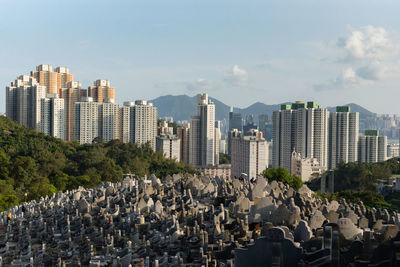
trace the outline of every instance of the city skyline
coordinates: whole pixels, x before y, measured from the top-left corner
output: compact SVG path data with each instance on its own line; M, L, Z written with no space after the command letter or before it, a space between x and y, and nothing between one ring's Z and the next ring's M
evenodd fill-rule
M151 99L168 94L176 95L185 94L192 96L199 92L204 92L233 106L244 107L258 101L268 104L277 104L303 99L313 99L325 106L334 106L355 102L376 113L398 114L396 102L397 91L398 33L396 29L400 26L396 12L400 4L395 1L383 1L376 3L362 1L323 3L316 1L254 2L258 5L233 1L210 2L170 1L166 2L154 1L139 2L117 1L111 5L102 0L95 3L74 1L49 5L48 1L33 3L26 1L2 1L0 24L3 34L0 38L2 64L0 74L0 82L5 88L15 77L16 73L27 73L39 64L45 64L67 66L84 88L90 86L94 80L101 79L109 80L118 91L117 103L132 99ZM5 112L5 94L0 95L0 111ZM107 20L98 19L98 14L107 14ZM80 20L71 20L71 14ZM19 11L19 16L15 16L15 10ZM246 90L246 98L241 95Z

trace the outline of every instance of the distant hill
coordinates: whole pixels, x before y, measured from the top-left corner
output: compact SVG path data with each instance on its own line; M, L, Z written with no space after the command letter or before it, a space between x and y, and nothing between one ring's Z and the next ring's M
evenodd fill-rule
M350 106L351 113L352 112L359 112L360 116L360 119L364 119L367 117L375 116L376 114L366 109L359 105L354 103L350 103L343 106ZM327 109L331 112L332 112L336 111L336 107L328 107Z
M166 95L150 100L158 109L159 113L159 117L165 117L172 116L177 121L182 121L184 120L189 121L191 116L197 114L197 103L196 96L191 97L186 95L180 95L176 96L170 95ZM243 118L249 114L253 114L254 116L255 123L258 124L258 116L261 114L268 114L271 118L273 111L280 109L280 104L275 104L269 105L259 102L257 102L245 108L234 108L234 112L241 113ZM223 125L227 125L229 116L230 106L214 98L210 97L215 104L216 110L216 119L222 121ZM346 104L351 107L351 111L358 112L360 113L360 120L363 120L368 117L376 115L376 114L355 103ZM328 107L328 111L335 111L336 107Z

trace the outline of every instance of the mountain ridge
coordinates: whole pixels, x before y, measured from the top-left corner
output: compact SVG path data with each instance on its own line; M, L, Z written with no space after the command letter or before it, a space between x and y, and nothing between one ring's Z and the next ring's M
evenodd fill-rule
M196 104L197 106L196 96L191 97L187 95L164 95L148 101L153 103L158 109L160 119L161 117L173 117L175 121L189 121L192 115L196 115L197 111ZM242 114L243 119L247 114L253 114L256 124L258 124L258 116L261 114L267 114L271 117L273 111L280 109L280 105L288 103L288 102L277 104L266 104L258 101L244 108L233 107L233 111ZM216 110L216 119L221 121L227 125L228 122L230 106L215 98L210 96L210 99L214 102ZM358 104L354 103L350 103L343 106L350 106L351 111L358 112L360 113L360 119L363 119L367 117L376 115L376 113L372 112ZM331 112L335 111L336 106L332 107L326 107Z

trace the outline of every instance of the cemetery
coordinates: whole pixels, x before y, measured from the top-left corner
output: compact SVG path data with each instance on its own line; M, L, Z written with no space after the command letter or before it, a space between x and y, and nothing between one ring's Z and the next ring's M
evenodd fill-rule
M183 174L176 174L161 180L155 176L141 178L128 175L120 183L105 183L95 188L87 189L81 187L75 190L57 193L52 196L20 205L0 214L0 266L141 266L145 267L180 266L400 266L400 261L400 213L375 208L367 209L363 203L348 203L343 199L339 201L316 198L313 192L305 184L297 191L277 181L269 182L261 176L253 183L231 179Z

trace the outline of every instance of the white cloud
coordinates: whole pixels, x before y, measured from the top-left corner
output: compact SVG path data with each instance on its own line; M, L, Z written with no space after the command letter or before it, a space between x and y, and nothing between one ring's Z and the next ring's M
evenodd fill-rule
M239 68L239 66L238 65L234 65L231 70L230 70L225 74L224 81L228 83L233 86L239 87L247 85L248 75L247 71L243 69Z
M209 89L212 85L211 81L207 80L203 78L198 78L196 81L192 82L188 82L186 85L186 89L190 91L200 91L205 89Z
M339 61L348 65L342 73L332 80L319 84L314 85L314 90L344 89L368 84L372 82L387 79L389 76L389 69L392 73L397 71L395 60L397 59L397 48L399 48L399 42L395 40L391 34L382 27L366 26L357 30L351 29L350 35L345 38L340 38L337 42L337 46L342 49L346 56Z
M376 27L369 25L370 26L363 27L358 30L352 30L350 35L346 38L340 38L337 43L337 45L345 50L347 54L345 60L349 61L354 60L370 59L377 60L382 60L392 55L396 52L395 47L396 47L392 41L389 37L389 33L385 29L381 27Z
M366 66L362 66L357 69L356 72L359 77L366 80L380 80L384 79L387 75L388 67L383 64L379 62L372 62Z
M355 87L359 85L362 85L365 81L351 68L347 68L339 75L334 79L326 82L324 83L314 85L313 88L318 91L321 91L335 89L343 89Z

